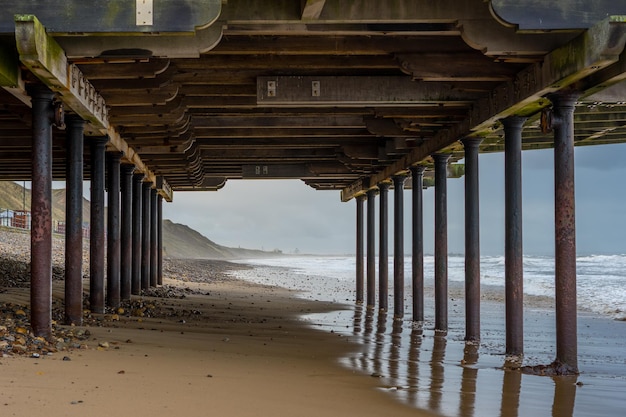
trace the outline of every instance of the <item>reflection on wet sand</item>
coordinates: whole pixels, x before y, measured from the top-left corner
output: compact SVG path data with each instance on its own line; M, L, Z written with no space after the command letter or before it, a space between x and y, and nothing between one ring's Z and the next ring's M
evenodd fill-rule
M555 384L554 399L552 410L552 417L571 417L574 413L574 409L577 387L577 376L567 376L565 377L557 377L553 378Z
M478 370L476 367L478 360L478 345L475 343L468 343L465 345L462 365L463 365L461 385L459 413L460 417L473 417L475 409L475 402L477 383Z
M447 416L478 417L488 416L511 417L526 415L550 415L550 404L552 417L573 417L577 386L577 377L556 377L551 379L544 377L524 375L519 371L497 363L498 357L492 354L486 354L487 358L479 360L480 345L451 339L446 333L424 330L421 324L395 320L385 312L356 307L354 315L352 336L356 338L363 348L362 352L349 360L349 365L381 380L380 386L411 406L436 412ZM520 402L523 392L526 402Z
M430 409L441 413L441 401L444 389L444 367L445 351L447 340L444 333L435 331L434 340L430 365L431 374L430 379L431 383L430 388L430 398L428 404Z
M511 366L504 365L503 370L502 395L500 413L501 416L517 417L519 408L520 395L522 378L522 373L518 370L516 370Z

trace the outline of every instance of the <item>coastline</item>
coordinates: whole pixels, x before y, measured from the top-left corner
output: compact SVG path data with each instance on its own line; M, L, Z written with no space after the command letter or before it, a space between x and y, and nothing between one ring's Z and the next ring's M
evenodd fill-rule
M519 371L504 371L506 337L504 323L505 310L503 288L484 286L481 301L481 340L479 345L466 345L464 341L465 322L463 282L449 281L449 329L445 337L434 331L433 314L434 310L432 281L427 281L425 287L425 322L419 327L410 320L411 296L409 289L405 289L405 319L400 321L393 320L393 315L349 303L350 309L337 312L326 312L308 316L315 328L340 334L359 345L359 351L349 353L341 358L342 365L365 376L374 375L378 390L399 402L421 410L428 410L448 416L486 417L490 416L529 415L577 416L620 415L626 407L623 393L626 389L626 322L583 309L578 312L578 352L580 375L573 377L552 377L523 374ZM524 356L522 364L526 366L547 365L556 358L554 298L525 295L524 320ZM316 268L279 266L272 262L272 266L262 265L250 274L246 270L236 272L237 276L255 277L256 281L284 285L296 275L299 287L308 291L299 296L309 299L341 302L350 297L346 291L353 291L351 281L337 281L336 277L305 273ZM321 294L314 288L328 288L327 292Z
M354 414L373 416L391 412L395 415L429 415L397 402L377 390L374 379L348 370L338 364L337 358L356 350L356 346L340 335L313 329L306 321L299 318L302 314L327 312L342 306L330 303L312 302L295 297L292 291L249 283L222 275L210 283L186 282L165 277L165 286L174 296L170 298L141 297L142 302L155 308L148 310L153 317L119 314L119 322L112 315L90 316L90 338L84 342L87 348L60 352L38 358L22 356L0 358L0 409L3 415L30 415L36 412L68 416L88 415L95 416L131 412L139 415L168 416L174 412L192 416L204 416L208 413L239 416L279 415L316 416L342 416ZM28 298L26 288L0 293L0 302L22 302ZM61 282L54 281L54 297L62 297Z
M464 312L462 285L451 280L449 305L450 327L446 337L437 334L428 318L432 308L432 287L427 284L425 292L427 322L417 328L408 316L402 321L393 320L392 315L356 305L344 291L352 290L353 282L337 282L332 276L312 277L290 267L271 267L211 260L166 260L164 267L166 285L152 290L124 305L125 311L99 315L86 314L82 331L89 330L89 337L74 348L36 357L18 354L0 358L0 409L4 415L29 415L36 411L70 416L134 412L140 415L168 416L175 412L203 416L208 412L240 416L265 415L329 416L360 415L436 415L474 417L521 415L584 416L619 415L626 405L622 392L626 391L626 323L586 312L579 312L579 352L581 376L571 378L553 378L527 375L501 369L504 361L504 305L497 289L485 286L482 301L482 339L479 346L466 345L463 340ZM525 312L525 363L546 364L554 359L554 312L551 299L529 296ZM12 305L3 310L8 321L19 306L27 306L29 298L24 277L6 276L18 284L0 291L0 306ZM0 241L0 253L9 258L26 255L17 243ZM61 306L63 281L53 281L53 297L57 308ZM298 281L301 291L286 289L279 282ZM76 332L77 328L61 327L65 331ZM5 334L0 327L0 343Z

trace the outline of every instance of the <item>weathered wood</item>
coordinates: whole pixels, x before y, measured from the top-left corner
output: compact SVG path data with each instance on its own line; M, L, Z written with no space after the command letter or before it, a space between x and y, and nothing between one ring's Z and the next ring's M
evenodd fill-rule
M281 179L300 178L309 176L310 174L306 167L306 166L300 164L294 165L254 164L256 165L242 165L242 178L247 179Z
M5 47L0 46L0 87L8 87L13 88L19 86L19 75L18 66L19 62L13 51L12 51Z
M548 54L542 64L531 65L517 75L515 81L504 83L497 87L489 97L478 100L472 111L470 118L463 123L454 125L451 129L438 133L436 137L389 166L381 172L369 178L369 182L364 185L366 189L412 165L419 163L436 151L456 143L456 139L467 136L479 136L491 132L500 119L513 115L529 116L535 113L550 103L542 97L548 93L560 90L577 82L587 76L618 61L626 43L626 25L618 18L609 18L585 32L571 42ZM354 197L354 187L342 191L342 200L346 201Z
M86 2L82 0L58 0L54 1L22 0L7 0L2 3L3 12L0 16L0 33L13 32L12 16L19 14L37 14L40 20L45 23L51 33L113 33L118 32L127 33L134 32L138 33L153 32L193 32L199 27L207 26L214 22L221 13L221 0L186 0L182 6L179 2L161 2L155 1L152 9L153 21L151 25L138 24L136 14L136 0L121 0L101 2Z
M414 40L404 34L396 32L369 32L365 34L357 32L346 34L335 34L330 37L320 36L310 32L282 34L269 33L265 35L260 34L252 38L247 28L235 32L230 26L224 30L224 41L219 44L209 51L206 55L249 55L260 54L283 55L361 55L365 56L380 55L388 55L390 50L399 53L409 53L415 50ZM440 37L432 33L422 35L423 43L420 47L421 51L432 53L452 49L463 50L467 45L457 36Z
M280 138L307 137L313 139L319 137L369 137L370 133L366 129L360 128L331 127L325 128L307 128L293 128L281 127L277 128L269 127L258 127L253 129L249 128L195 128L195 135L197 139L204 138L237 137L239 139L264 137L269 138Z
M318 77L310 76L304 77L277 76L273 77L257 77L257 104L263 106L328 106L332 105L341 107L352 106L422 105L449 102L469 104L477 96L466 92L456 91L449 87L435 83L426 83L414 82L406 77L338 77L326 76ZM272 82L274 86L274 92L269 91ZM317 83L318 95L314 92Z
M478 51L471 53L457 53L451 58L449 54L439 53L399 54L395 56L401 64L402 71L410 75L415 79L426 81L497 81L501 82L510 80L522 67L501 62L497 62ZM450 65L450 59L455 60L454 65Z
M76 66L69 64L63 50L54 39L47 34L43 25L32 15L16 16L15 28L16 34L16 42L21 62L46 85L53 91L58 93L65 104L92 126L84 129L92 135L101 134L108 135L110 144L117 150L124 153L126 160L136 165L139 170L145 172L147 177L154 181L154 175L143 163L140 158L119 135L113 126L109 125L107 108L104 99L93 87ZM165 197L170 201L172 195Z
M314 20L319 19L325 4L327 0L304 0L302 10L302 20Z
M508 25L516 25L522 30L540 30L555 29L588 28L610 15L626 15L626 3L613 0L596 0L588 1L562 0L546 2L541 0L491 0L491 7L495 14Z
M192 71L200 73L207 71L224 69L233 70L251 70L283 68L289 70L310 70L311 68L322 67L327 71L339 69L352 69L356 68L371 69L399 69L399 64L391 55L369 56L333 55L329 56L321 55L298 55L294 56L282 55L273 56L259 55L209 55L200 59L181 59L176 62L176 66L181 72Z
M125 63L93 64L89 65L86 63L79 65L83 75L90 80L115 79L136 79L153 78L166 71L169 67L171 61L168 59L158 59L153 58L146 60L136 60L135 62Z
M376 0L359 0L347 2L340 0L328 0L319 18L326 21L341 22L359 21L382 22L401 20L420 22L431 22L454 21L453 16L462 16L469 19L477 19L489 17L488 7L480 2L460 2L453 0L442 0L435 3L427 0L390 0L383 2ZM299 21L301 17L300 3L289 0L283 0L268 2L253 0L229 0L227 12L230 21L234 23L256 21L262 22L275 21Z

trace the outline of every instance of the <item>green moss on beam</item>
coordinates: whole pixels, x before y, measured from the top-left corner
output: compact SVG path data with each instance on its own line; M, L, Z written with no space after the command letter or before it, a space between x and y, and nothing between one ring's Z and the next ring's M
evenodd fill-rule
M0 48L0 87L9 87L14 88L18 86L19 82L19 73L18 60L16 54L12 51L5 48Z

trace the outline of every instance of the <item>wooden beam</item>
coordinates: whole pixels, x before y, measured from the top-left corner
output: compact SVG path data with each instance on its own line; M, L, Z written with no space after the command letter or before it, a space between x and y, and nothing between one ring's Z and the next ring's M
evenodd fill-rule
M153 58L146 60L136 60L136 62L124 63L107 63L89 64L85 63L77 64L80 68L84 76L91 80L101 80L112 79L116 80L123 79L135 79L154 78L163 73L170 67L170 59L163 59Z
M134 33L138 35L145 33L166 32L182 32L193 33L199 28L208 26L218 18L221 12L222 0L185 1L182 5L178 2L168 1L154 1L154 5L149 12L152 17L151 22L141 21L136 11L136 0L118 0L114 2L87 2L83 0L46 1L4 0L2 4L2 13L0 17L0 32L12 32L14 28L12 17L19 14L37 14L41 20L45 21L50 33L60 34L79 33L84 34L109 33Z
M542 64L534 64L518 73L513 81L501 84L486 98L480 99L473 107L469 119L441 132L377 174L345 188L342 192L342 201L347 201L355 196L411 166L419 163L436 151L441 151L456 143L458 139L468 136L482 136L493 132L500 119L515 115L529 116L536 113L551 103L543 97L549 93L569 88L586 77L618 61L626 43L626 21L620 17L611 17L601 22L583 33L579 37L548 54Z
M326 2L326 0L303 0L302 20L315 20L319 19Z
M16 15L15 28L16 42L20 60L40 81L56 92L63 103L81 117L88 122L89 127L85 129L86 134L95 135L108 135L110 146L124 153L124 159L136 166L139 171L144 172L149 180L155 184L155 175L143 162L137 153L122 139L117 131L108 123L108 111L104 99L83 75L77 66L69 64L63 50L53 38L47 34L44 26L32 15ZM159 190L167 201L171 201L172 196L167 194L166 190Z
M320 16L325 22L341 23L348 22L387 22L396 20L427 23L454 22L461 16L468 19L490 18L489 10L483 0L468 1L448 0L429 1L407 0L382 1L378 0L327 0L326 3L332 3L332 7L325 7ZM226 10L229 22L234 24L253 21L262 23L282 21L300 22L302 15L302 10L299 3L292 0L273 1L245 0L229 0Z
M19 69L19 60L14 51L0 45L0 87L4 89L30 108L31 106L31 102L30 98L26 92L24 82L21 77L21 73Z
M284 107L312 106L355 107L412 106L461 104L468 106L477 98L476 94L454 90L448 85L436 83L414 82L409 77L395 76L323 76L319 77L307 76L298 77L294 76L262 76L257 78L257 104L261 106Z
M19 61L13 52L6 47L0 46L0 86L13 88L18 87L19 83L19 66L18 68Z
M533 0L491 0L490 5L495 15L504 23L511 26L516 25L520 30L529 31L580 28L588 28L610 15L626 15L626 3L613 0L578 1L572 0L561 0L548 2Z

